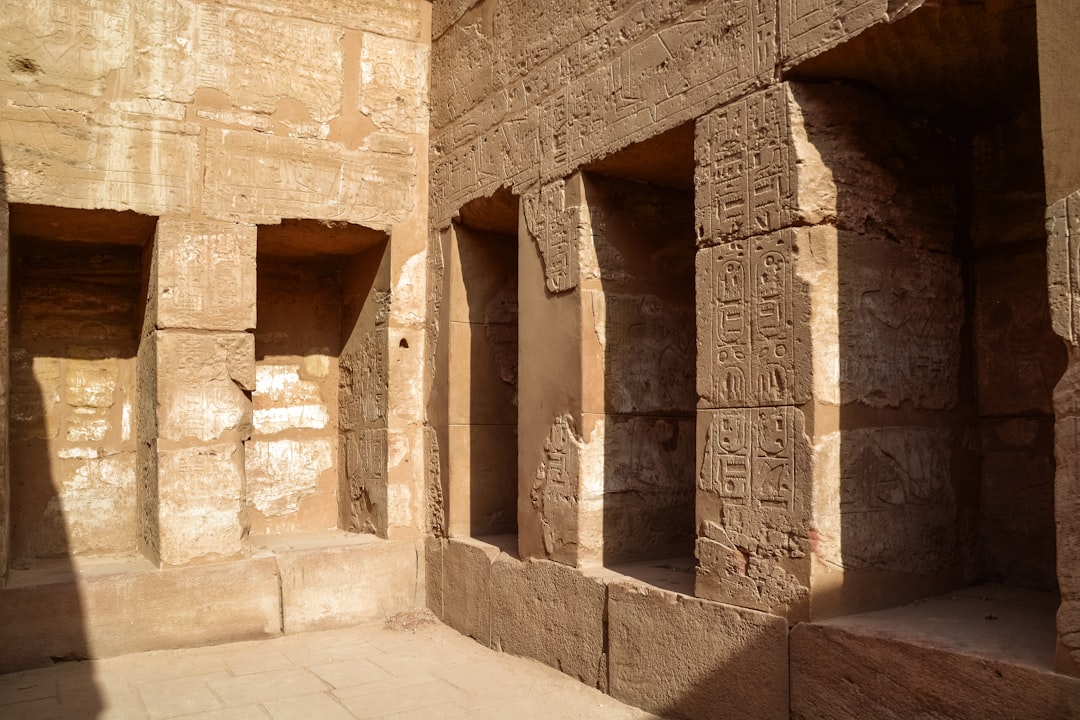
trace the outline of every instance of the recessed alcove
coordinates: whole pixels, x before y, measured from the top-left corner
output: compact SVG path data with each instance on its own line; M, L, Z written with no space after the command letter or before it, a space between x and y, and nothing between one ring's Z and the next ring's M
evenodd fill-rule
M695 450L696 366L694 186L694 130L692 122L630 146L583 168L585 223L580 274L583 323L583 430L585 437L602 438L602 478L582 478L587 499L594 485L602 491L602 561L605 566L648 581L688 592L693 583L695 523ZM582 473L594 472L593 462L582 462Z
M504 188L490 196L466 204L444 239L447 278L449 378L448 397L448 528L451 535L484 539L515 552L517 529L518 473L517 467L518 265L518 198Z
M357 532L376 532L386 524L386 363L389 284L385 234L351 224L285 219L280 225L258 227L257 262L256 386L252 396L254 430L245 444L246 500L252 536L342 529Z
M998 8L969 5L920 9L893 23L879 25L788 72L807 136L836 185L839 384L839 547L833 561L843 568L843 586L816 599L815 617L895 605L967 585L990 581L1037 591L1055 590L1054 479L1052 390L1065 367L1065 351L1051 329L1048 303L1034 3L1016 3Z
M134 554L136 547L136 416L138 385L135 360L142 333L147 283L156 218L129 212L86 210L14 204L10 206L10 332L8 389L11 568L24 569L37 559Z

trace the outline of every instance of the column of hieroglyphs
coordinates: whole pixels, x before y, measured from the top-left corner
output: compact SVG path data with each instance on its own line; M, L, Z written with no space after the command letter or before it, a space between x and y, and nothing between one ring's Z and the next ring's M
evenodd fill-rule
M925 145L871 98L848 90L783 84L717 110L698 122L699 227L707 246L698 255L699 332L699 393L707 404L699 424L699 594L799 617L809 612L810 597L840 583L873 577L876 583L915 576L928 588L957 572L956 521L950 464L956 441L961 305L957 263L942 251L951 241L946 202L932 202L953 192L950 178L926 169L940 184L917 191L891 175L880 143ZM879 409L874 422L848 422L842 435L838 421L858 406ZM886 240L885 227L904 233L904 244ZM902 311L885 301L892 297L914 298ZM898 410L908 405L925 412L913 419ZM888 539L879 534L882 522L894 528ZM858 108L840 118L833 107ZM849 593L857 608L860 593Z

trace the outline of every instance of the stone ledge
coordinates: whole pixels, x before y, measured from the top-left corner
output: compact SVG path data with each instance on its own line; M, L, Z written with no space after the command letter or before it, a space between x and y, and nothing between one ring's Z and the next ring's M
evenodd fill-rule
M424 592L423 544L413 541L388 541L373 537L335 531L248 539L252 557L225 562L159 570L142 557L110 557L37 561L31 569L11 571L7 587L0 589L0 674L48 665L59 660L108 657L141 651L200 646L273 637L289 633L345 627L387 617L422 604Z
M790 637L792 718L803 720L818 718L876 718L884 720L918 717L948 717L957 720L1001 720L1022 716L1030 719L1076 717L1080 712L1080 680L1053 673L1055 595L987 584L899 608L795 626Z

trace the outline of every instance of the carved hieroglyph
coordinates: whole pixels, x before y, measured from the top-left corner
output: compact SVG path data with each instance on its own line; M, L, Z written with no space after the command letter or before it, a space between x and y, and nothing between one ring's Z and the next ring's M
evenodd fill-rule
M735 240L699 251L697 273L699 333L698 340L698 394L711 407L751 407L803 403L809 399L812 377L808 363L808 298L804 284L795 271L797 243L802 238L794 229L751 238Z
M567 558L572 565L574 561L573 549L577 544L580 457L582 442L578 435L571 416L565 415L556 418L544 443L543 457L535 472L530 493L530 502L541 516L544 550L551 559Z
M525 224L527 229L537 246L543 261L547 289L551 292L565 292L576 287L578 283L579 266L578 251L581 233L585 231L581 207L573 203L565 181L557 181L541 187L538 192L523 196ZM580 178L574 178L571 183L580 183Z

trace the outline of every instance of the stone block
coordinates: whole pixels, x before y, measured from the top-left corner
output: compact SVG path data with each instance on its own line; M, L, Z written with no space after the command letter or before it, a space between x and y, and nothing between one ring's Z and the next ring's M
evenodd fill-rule
M157 527L160 562L165 566L203 562L235 557L242 551L242 541L245 531L242 521L244 494L244 453L241 443L227 442L202 444L176 449L164 449L159 441L157 457Z
M162 571L149 570L130 562L119 568L42 582L15 573L10 587L0 591L0 673L51 664L57 657L84 658L106 657L135 652L260 639L280 635L281 629L277 568L272 557Z
M302 539L291 546L287 535L273 547L280 570L284 632L291 633L324 630L384 619L423 603L425 595L424 565L421 559L422 545L411 541L385 541L374 537L353 535L342 541L306 543Z
M979 428L983 453L980 500L980 519L992 578L1010 585L1049 590L1057 585L1055 562L1056 549L1054 499L1053 419L1049 417L1034 418L982 419Z
M961 352L960 332L963 321L963 289L959 263L952 257L893 242L882 237L859 236L840 232L838 256L839 287L837 309L840 367L839 390L841 403L883 408L898 408L908 404L925 411L954 409L959 401Z
M519 561L504 555L496 558L491 569L492 615L492 648L542 662L590 686L604 689L607 683L603 631L607 589L601 581L586 577L577 570L549 561Z
M791 717L797 720L824 718L879 718L889 720L918 717L946 717L961 720L1005 720L1018 717L1044 719L1074 717L1080 710L1080 680L1052 672L1052 595L1035 593L1018 605L1002 605L996 596L1009 589L986 586L912 606L822 623L802 623L791 631Z
M187 214L195 206L195 190L201 175L198 137L184 132L169 132L149 127L139 129L100 125L87 125L83 117L74 113L48 113L39 109L10 109L0 112L0 143L5 149L6 192L10 202L71 207L130 210L153 216Z
M699 410L697 426L697 507L698 525L697 556L699 560L696 592L697 596L784 615L790 619L804 617L809 611L810 569L812 543L811 506L814 495L810 447L802 410L790 406L752 409Z
M131 39L132 17L129 0L78 0L74 2L50 1L27 7L11 0L5 0L0 6L0 36L4 37L5 53L19 62L12 62L14 79L24 85L62 88L97 96L103 94L108 75L127 65L133 53Z
M842 43L849 38L876 23L890 21L894 4L883 0L838 0L834 2L801 3L796 0L783 0L779 4L779 60L786 67L790 67L807 58L821 53ZM919 0L910 4L912 10L923 3Z
M252 226L162 218L158 221L155 242L155 324L158 329L187 329L242 332L254 329L256 320L256 228Z
M297 138L283 138L255 132L209 129L206 138L206 169L204 202L207 214L212 217L239 222L266 223L285 217L346 221L385 231L406 219L419 201L415 194L416 160L414 156L351 150L335 143Z
M381 130L407 134L426 134L428 126L428 89L429 47L423 39L419 42L387 37L372 33L364 33L360 59L359 110ZM474 72L478 66L470 66Z
M251 532L255 534L331 529L337 526L338 516L339 465L337 461L338 439L333 436L247 440L244 444L245 503L251 513Z
M492 641L493 604L492 587L492 564L500 553L499 549L486 543L462 538L451 538L446 543L443 564L445 589L444 600L444 622L462 634L470 636L485 646L490 646Z
M608 631L610 694L617 699L664 717L711 717L722 707L724 718L788 718L788 671L787 622L782 618L627 582L617 582L608 584Z
M159 442L213 442L227 439L241 441L250 435L252 419L251 401L243 392L256 389L254 335L247 333L203 333L175 330L155 331L156 341L158 408L157 419Z
M581 456L582 494L578 502L578 562L614 563L691 555L695 533L694 492L695 425L691 418L672 416L611 414L604 416L583 415L585 443Z
M445 556L447 539L432 535L425 537L425 554L424 559L426 568L425 573L426 581L425 585L426 607L430 610L441 620L445 622Z
M517 424L517 325L499 324L478 324L450 321L448 330L450 349L450 376L454 379L448 390L449 422L455 425L484 424Z
M981 415L1002 416L1052 413L1052 388L1063 374L1066 362L1066 348L1052 329L1046 282L1046 258L1041 249L983 259L975 265L975 350L978 406Z
M697 252L697 305L698 326L697 381L699 406L741 408L800 404L809 401L814 382L813 346L836 343L826 335L810 335L811 319L820 324L811 305L811 292L822 293L822 288L813 288L814 270L812 250L817 243L814 229L801 228L783 230L752 238L735 240Z

